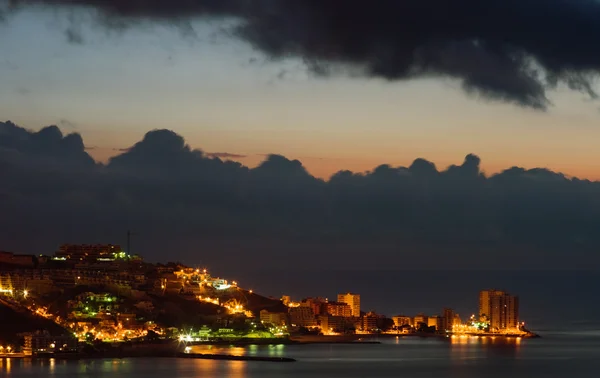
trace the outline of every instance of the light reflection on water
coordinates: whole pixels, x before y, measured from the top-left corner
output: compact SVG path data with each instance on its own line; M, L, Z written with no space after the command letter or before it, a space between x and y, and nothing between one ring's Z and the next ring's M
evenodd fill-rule
M482 345L488 345L486 344L505 346L513 346L517 347L521 345L522 339L521 337L506 337L508 338L493 336L469 336L464 335L458 336L448 337L452 345L463 345L467 344Z
M251 345L244 347L230 346L198 345L194 345L190 347L190 353L199 354L225 354L237 356L257 356L280 357L286 356L286 345L281 344L279 345Z
M11 358L0 358L0 371L4 372L8 373L7 374L11 372L11 364L12 366Z

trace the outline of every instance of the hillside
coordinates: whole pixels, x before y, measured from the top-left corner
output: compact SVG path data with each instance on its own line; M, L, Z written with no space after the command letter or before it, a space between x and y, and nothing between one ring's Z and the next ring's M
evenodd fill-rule
M40 330L46 330L55 335L61 335L69 332L52 321L32 313L28 310L24 308L22 310L12 306L5 302L0 300L0 329L0 342L11 343L19 340L18 334L28 332L34 332Z
M287 312L287 308L281 301L277 299L273 299L254 293L245 290L241 290L244 296L247 301L246 307L257 315L260 311L264 309L273 312Z

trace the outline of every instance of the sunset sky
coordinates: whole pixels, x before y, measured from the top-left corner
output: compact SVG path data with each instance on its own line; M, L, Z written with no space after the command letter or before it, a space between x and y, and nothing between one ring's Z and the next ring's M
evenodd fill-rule
M104 161L140 140L148 130L166 128L181 134L191 146L209 153L226 153L243 156L235 159L254 167L270 152L301 160L310 173L325 178L339 170L367 171L380 164L406 165L419 156L436 163L440 169L452 164L459 164L468 152L480 155L485 173L493 173L514 165L530 168L545 167L579 177L600 179L600 120L599 103L588 100L582 93L560 90L549 93L554 106L545 112L521 108L512 104L491 103L465 94L453 80L417 80L397 82L343 76L323 78L310 75L300 60L271 61L242 41L229 37L219 23L197 22L193 24L195 35L178 28L158 25L137 27L121 32L111 31L70 21L69 13L28 8L0 23L0 121L10 120L33 131L54 123L64 131L81 133L90 154L98 161Z

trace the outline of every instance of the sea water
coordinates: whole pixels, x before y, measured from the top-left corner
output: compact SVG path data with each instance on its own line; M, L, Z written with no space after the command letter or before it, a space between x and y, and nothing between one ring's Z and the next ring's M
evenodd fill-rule
M463 377L467 378L504 377L543 378L562 377L579 378L600 376L600 332L548 332L542 338L534 339L466 337L456 338L384 337L378 339L382 344L341 344L285 345L234 347L201 347L200 352L221 353L256 356L282 356L295 358L297 362L286 363L272 362L201 360L169 358L93 359L73 361L8 359L0 362L0 375L14 377L108 377L151 378L217 377L243 378L287 377L291 378L318 377L344 378L373 377Z

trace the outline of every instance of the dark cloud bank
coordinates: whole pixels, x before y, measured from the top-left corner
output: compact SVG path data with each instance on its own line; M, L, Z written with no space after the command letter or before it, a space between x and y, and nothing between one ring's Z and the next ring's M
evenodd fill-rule
M124 244L126 229L136 231L131 248L151 260L179 259L189 263L202 263L223 267L235 259L238 267L426 268L512 267L517 268L596 268L600 260L597 254L600 244L600 183L568 178L545 169L512 168L487 178L480 170L480 159L469 154L462 163L440 171L429 160L417 159L408 167L379 166L366 175L343 171L324 181L311 176L298 161L275 155L268 156L260 166L250 169L238 163L208 157L202 151L191 149L180 136L169 130L150 131L140 142L103 165L98 164L87 154L81 137L77 134L65 135L54 125L33 133L6 121L0 125L0 249L34 253L49 253L61 242L112 242Z
M28 0L9 0L9 12L35 5L94 11L103 26L123 29L140 22L169 23L189 28L188 22L198 17L231 18L239 21L231 32L272 58L295 57L305 60L315 73L324 74L337 71L390 80L400 80L421 77L446 77L458 79L466 92L488 100L504 101L536 109L546 109L550 104L546 92L560 84L596 97L591 85L600 70L600 2L592 0L358 0ZM74 40L73 31L69 29L69 39Z

